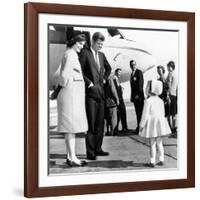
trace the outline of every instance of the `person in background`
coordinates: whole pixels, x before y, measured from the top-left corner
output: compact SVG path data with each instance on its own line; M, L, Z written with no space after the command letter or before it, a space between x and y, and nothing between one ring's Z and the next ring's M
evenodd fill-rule
M135 109L137 119L137 123L136 134L140 133L139 132L139 126L141 117L144 104L144 97L143 86L144 82L143 78L143 74L141 70L137 69L137 65L135 60L131 60L130 63L130 67L132 71L131 74L130 78L131 96L130 101L133 102Z
M107 156L110 154L102 149L104 133L104 108L105 104L104 99L105 99L104 92L104 85L111 72L111 67L106 58L103 52L100 52L104 42L105 38L103 34L99 32L95 32L92 37L91 48L85 48L81 51L79 60L80 60L81 65L83 72L86 85L86 109L89 128L86 137L86 143L87 159L92 160L96 160L96 156Z
M165 110L165 117L168 117L169 113L170 97L169 99L168 91L168 87L166 81L165 72L165 68L163 66L159 65L158 67L157 65L157 72L159 76L158 80L162 82L163 87L163 91L162 92L159 96L163 101L164 102Z
M117 68L115 71L114 77L113 78L117 93L119 101L118 110L117 115L118 113L116 132L118 132L119 123L121 120L122 128L122 132L127 132L128 130L127 122L126 109L123 97L123 87L121 85L120 81L120 77L122 70L121 68Z
M104 87L105 95L105 114L106 124L107 130L106 135L111 136L116 135L117 121L117 107L119 104L119 99L117 93L117 91L114 84L113 77L114 76L110 76L106 82Z
M164 165L164 149L162 141L162 137L170 134L171 132L169 125L166 118L165 119L164 103L162 99L158 97L162 92L162 82L157 80L152 80L147 83L147 90L149 94L148 95L149 97L145 100L144 104L144 108L142 114L142 119L141 117L139 136L150 139L150 163L147 163L146 166L151 167L155 167L156 163L156 145L158 150L159 156L159 161L156 165Z
M71 39L67 49L64 54L61 62L61 66L59 78L59 84L60 90L57 97L58 124L58 132L64 133L67 153L67 161L66 161L69 166L83 166L87 164L87 162L79 159L76 155L75 150L76 150L75 145L76 141L75 140L75 134L83 132L85 133L88 129L88 125L86 116L85 103L85 85L83 77L80 63L78 58L78 54L84 46L85 42L85 36L82 34L78 34Z
M167 65L168 73L169 71L166 81L166 83L168 87L168 94L170 99L169 114L168 119L172 132L176 138L177 134L177 126L176 122L177 108L177 93L178 85L177 78L175 72L175 65L174 61L169 61Z

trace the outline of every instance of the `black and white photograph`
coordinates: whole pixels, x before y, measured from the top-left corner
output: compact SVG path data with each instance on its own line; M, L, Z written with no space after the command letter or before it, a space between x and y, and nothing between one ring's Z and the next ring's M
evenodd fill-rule
M96 26L91 26L87 25L55 24L48 24L48 107L48 175L70 175L74 174L111 173L137 171L160 171L166 173L171 170L178 170L180 154L179 149L180 138L179 127L179 74L180 36L178 30L173 29L130 27Z
M46 4L35 4L29 3L25 6L26 16L25 27L27 51L25 53L25 112L26 116L25 127L26 131L25 138L25 195L29 197L44 196L88 194L177 188L194 186L194 93L194 14L190 13L132 9Z

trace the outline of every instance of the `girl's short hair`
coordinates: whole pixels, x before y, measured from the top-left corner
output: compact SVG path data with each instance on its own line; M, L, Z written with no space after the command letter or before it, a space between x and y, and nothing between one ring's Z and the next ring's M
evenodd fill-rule
M162 65L158 65L157 68L157 69L161 69L163 73L165 73L165 69Z
M86 36L83 34L78 34L73 37L71 39L68 44L68 47L72 47L76 42L79 42L86 41Z
M175 65L174 61L169 61L167 65L168 67L172 67L173 71L175 69Z

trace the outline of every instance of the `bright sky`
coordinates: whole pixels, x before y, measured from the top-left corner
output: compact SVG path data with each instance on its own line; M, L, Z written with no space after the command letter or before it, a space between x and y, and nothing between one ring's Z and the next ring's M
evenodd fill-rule
M175 63L178 62L178 32L164 31L159 31L139 30L128 30L122 29L123 34L128 38L132 39L138 43L139 43L152 53L155 57L157 61L157 64L160 64L166 66L167 62L171 60L175 61Z
M175 61L176 66L178 66L178 49L179 43L178 45L179 40L178 35L179 37L178 32L164 31L159 31L139 30L129 30L121 29L120 31L128 38L135 41L140 44L153 55L156 59L156 65L162 65L166 68L167 63L171 60ZM157 76L157 72L156 68L155 68L144 74L145 83L148 79L156 78ZM129 83L123 83L124 89L124 98L129 100L130 96L130 87ZM166 70L166 76L167 74L167 68Z

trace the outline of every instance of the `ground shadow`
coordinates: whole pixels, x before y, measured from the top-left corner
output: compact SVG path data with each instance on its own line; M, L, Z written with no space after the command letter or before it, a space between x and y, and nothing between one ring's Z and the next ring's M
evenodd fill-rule
M144 163L135 163L132 161L115 160L104 160L102 161L93 161L88 163L88 167L99 168L97 167L106 168L112 168L112 169L116 168L120 168L135 167L144 167Z
M49 158L52 159L66 159L67 158L67 154L53 154L51 153ZM86 155L84 154L77 154L77 157L80 159L86 159Z
M49 126L49 129L54 129L58 126L56 125L53 125Z
M103 160L99 161L89 161L87 165L81 168L87 167L88 168L106 168L111 169L120 168L137 167L145 167L145 163L134 163L134 161L130 161L116 160ZM55 160L50 160L49 165L50 168L59 168L63 169L68 168L74 168L70 166L68 165L67 165L66 161L63 161L65 162L57 164Z
M66 159L67 155L65 154L50 154L50 157L48 158L53 159Z
M177 144L163 144L163 146L170 147L172 146L177 147Z
M107 136L112 136L121 137L125 136L136 135L136 130L130 129L126 131L119 131L115 134L117 135L104 135Z
M55 131L49 131L49 138L52 139L64 139L64 134L66 133L62 133ZM84 138L85 136L85 134L83 133L76 133L76 137L79 138Z

